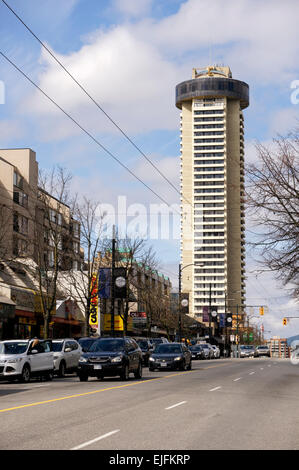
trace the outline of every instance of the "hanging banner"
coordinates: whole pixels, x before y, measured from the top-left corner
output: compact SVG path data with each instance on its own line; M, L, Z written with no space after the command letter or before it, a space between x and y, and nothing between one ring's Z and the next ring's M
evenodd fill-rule
M204 322L208 323L209 321L209 308L208 306L204 306L203 309L203 322Z
M94 274L91 279L90 296L91 294L90 303L90 307L89 324L91 327L97 329L98 327L98 278L96 274Z
M226 324L226 320L225 322L226 315L223 313L221 314L220 315L220 328L224 328Z
M111 295L111 268L100 268L99 270L98 291L99 297L103 299L109 299Z

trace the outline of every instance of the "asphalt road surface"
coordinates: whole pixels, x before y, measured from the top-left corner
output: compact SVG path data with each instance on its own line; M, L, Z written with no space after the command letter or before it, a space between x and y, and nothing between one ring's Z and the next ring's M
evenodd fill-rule
M144 367L142 380L137 380L132 376L126 383L118 378L107 378L102 381L92 378L87 382L80 382L76 375L70 375L63 379L56 378L51 382L33 381L27 384L0 382L0 450L9 450L208 450L248 450L299 449L299 366L292 365L289 360L277 360L265 358L250 359L226 359L206 361L193 361L193 370L184 372L162 371L150 372Z

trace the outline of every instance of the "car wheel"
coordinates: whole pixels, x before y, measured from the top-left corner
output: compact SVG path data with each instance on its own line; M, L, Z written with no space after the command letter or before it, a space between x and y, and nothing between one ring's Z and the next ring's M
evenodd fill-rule
M63 360L60 364L59 369L58 376L62 378L65 376L66 366L64 361Z
M30 369L28 365L25 365L23 368L22 373L20 379L21 382L25 383L29 383L30 382L31 372L30 374Z
M54 376L54 372L52 371L48 371L47 373L46 371L45 378L46 380L51 381L52 381Z
M88 375L84 374L80 374L79 376L79 380L84 382L87 381L88 381Z
M153 367L149 367L149 371L151 371L151 372L155 370Z
M120 376L121 380L127 381L129 378L129 366L126 364L123 368L122 372Z
M138 368L134 373L135 378L137 379L141 379L142 377L142 365L140 361L139 364Z

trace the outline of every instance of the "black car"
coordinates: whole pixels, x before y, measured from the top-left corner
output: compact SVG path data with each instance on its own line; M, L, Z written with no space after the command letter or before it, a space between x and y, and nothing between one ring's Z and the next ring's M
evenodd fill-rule
M205 357L203 349L201 346L202 345L193 345L189 347L190 350L192 355L192 359L196 359L194 360L200 359L204 359Z
M106 376L120 376L121 380L128 380L130 372L133 372L136 379L142 378L142 354L141 350L133 338L118 338L106 337L97 339L91 346L88 352L83 353L79 361L77 373L80 381L87 381L89 377L96 377L100 379Z
M92 344L97 340L100 339L97 337L83 337L77 340L81 347L83 352L87 352Z
M153 345L149 339L147 338L134 338L140 348L142 352L143 364L148 367L149 361L150 354L153 352Z
M156 346L155 350L151 355L149 361L149 370L152 371L155 369L174 369L185 370L186 368L191 371L192 363L192 356L190 351L185 344L181 343L164 343Z

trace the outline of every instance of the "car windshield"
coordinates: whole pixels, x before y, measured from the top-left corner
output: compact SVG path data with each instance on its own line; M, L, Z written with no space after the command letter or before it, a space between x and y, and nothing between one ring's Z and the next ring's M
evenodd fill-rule
M199 345L194 345L196 346L192 346L189 348L193 351L200 351L201 350L201 346Z
M96 340L92 339L80 339L79 342L80 346L86 351L89 350L90 347L94 342Z
M52 344L52 350L55 352L61 352L63 347L63 342L61 341L57 342L53 341Z
M156 338L152 339L152 342L156 344L159 344L163 342L163 340L159 338Z
M204 345L202 345L200 346L204 348L208 348L210 347L206 344L202 344Z
M0 343L0 354L10 355L15 354L21 354L26 352L28 346L28 342L21 342L18 341L14 342Z
M89 352L115 352L124 350L124 340L122 339L102 339L94 342L89 349Z
M148 348L148 344L147 341L143 340L137 340L138 345L142 348L148 349L146 348Z
M181 353L181 349L180 345L170 344L161 344L157 346L155 350L155 354L177 354Z
M258 346L257 349L268 349L268 347L266 346Z

